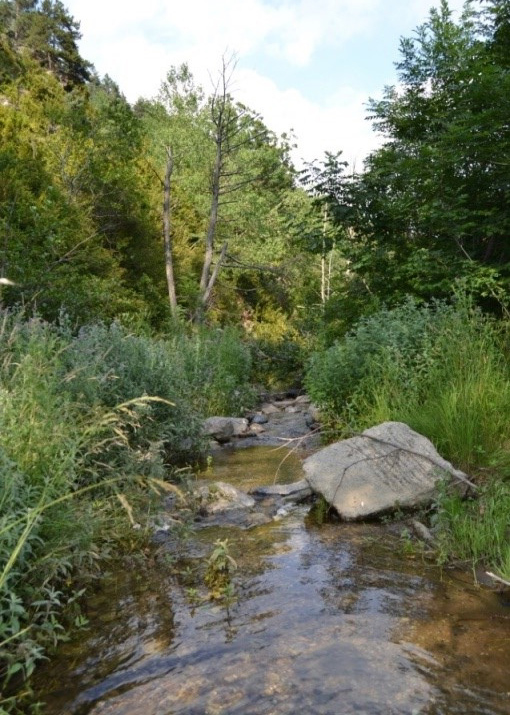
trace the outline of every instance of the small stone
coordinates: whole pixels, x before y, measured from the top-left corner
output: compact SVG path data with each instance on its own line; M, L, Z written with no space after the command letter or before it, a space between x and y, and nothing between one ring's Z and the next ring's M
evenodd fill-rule
M256 424L260 425L265 424L268 422L268 418L266 414L260 413L256 413L253 417L251 421L252 425Z
M276 414L280 412L280 409L273 404L271 403L267 403L263 405L262 406L260 411L265 415L267 415Z
M311 398L307 395L300 395L296 398L295 402L298 404L310 404L311 402Z

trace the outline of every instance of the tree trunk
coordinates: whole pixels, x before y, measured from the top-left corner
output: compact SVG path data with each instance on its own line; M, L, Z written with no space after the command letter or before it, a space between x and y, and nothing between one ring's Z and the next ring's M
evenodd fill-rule
M204 261L200 283L200 300L203 305L205 303L204 298L210 279L210 275L213 257L214 241L218 215L222 161L222 137L219 133L216 139L216 156L213 170L211 204L208 227L206 237Z
M173 256L171 232L171 181L173 170L173 155L171 147L167 147L167 159L164 183L163 222L164 247L166 275L170 308L171 315L173 319L177 319L177 303L175 282L173 266Z

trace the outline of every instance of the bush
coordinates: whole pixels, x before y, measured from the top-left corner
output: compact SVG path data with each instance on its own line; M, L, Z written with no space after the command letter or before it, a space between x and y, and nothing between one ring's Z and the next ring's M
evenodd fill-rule
M10 687L13 680L28 677L47 647L64 636L83 585L95 571L112 543L127 534L134 540L127 520L119 527L119 500L132 518L130 504L140 482L156 486L152 477L167 478L166 467L184 455L188 459L202 449L201 421L206 414L237 411L248 405L252 395L247 387L251 358L234 331L204 331L188 337L182 330L167 340L131 334L119 324L85 326L75 336L64 320L59 327L37 319L25 320L21 313L5 313L0 317L0 516L0 691ZM0 711L16 712L17 698L0 694Z
M502 474L510 474L510 455L507 442L510 419L510 380L500 326L473 307L467 299L461 298L455 305L437 304L420 307L410 302L397 309L381 311L364 321L342 341L324 353L314 356L307 377L308 388L314 400L339 421L345 431L357 431L387 420L403 421L430 439L445 457L467 471L483 468L497 468Z
M400 373L412 371L418 355L423 354L425 341L436 326L447 321L454 309L442 304L421 307L411 298L406 303L395 309L385 308L370 316L361 320L342 340L336 342L330 349L313 354L309 364L305 380L307 389L314 401L327 412L338 416L343 414L363 379L369 376L375 380L377 374L385 372L387 365L393 363L401 368Z

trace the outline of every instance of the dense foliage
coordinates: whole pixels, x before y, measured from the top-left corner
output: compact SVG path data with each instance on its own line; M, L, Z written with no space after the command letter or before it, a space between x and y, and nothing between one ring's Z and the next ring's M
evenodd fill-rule
M462 276L466 285L491 307L509 287L510 184L509 180L510 138L509 8L507 0L467 3L460 21L455 22L445 0L438 9L431 10L428 20L417 29L413 37L401 40L401 58L397 65L398 85L385 88L382 100L371 100L368 111L376 129L386 138L383 147L369 155L363 173L347 177L335 173L335 166L324 162L319 175L323 198L331 207L331 216L337 227L339 240L348 233L341 246L354 278L345 306L362 292L369 307L375 300L396 304L407 294L427 299L451 295L453 282Z
M235 101L228 88L233 65L225 61L220 79L226 83L223 96L216 85L209 94L195 82L187 66L171 69L157 97L130 106L110 78L99 79L78 52L79 26L58 1L1 0L0 5L0 51L3 62L0 77L0 169L3 180L0 189L0 275L15 283L3 289L3 303L33 305L47 319L56 319L61 307L78 322L117 318L128 324L143 322L164 330L170 315L195 319L199 308L208 312L208 320L217 323L237 322L243 317L257 325L275 310L290 318L300 293L293 279L297 270L313 276L303 251L294 251L298 228L291 221L295 204L309 205L308 195L295 187L288 140L271 132L255 112ZM178 306L168 305L168 255L172 256ZM216 265L220 273L204 306L199 306L203 285ZM162 236L167 218L169 254L164 255ZM164 190L168 172L168 204Z

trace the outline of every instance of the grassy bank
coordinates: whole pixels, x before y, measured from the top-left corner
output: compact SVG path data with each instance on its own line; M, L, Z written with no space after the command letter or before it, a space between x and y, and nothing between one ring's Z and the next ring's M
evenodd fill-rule
M22 685L49 647L59 642L74 625L80 625L79 600L112 551L132 547L144 538L144 529L133 531L130 520L144 524L147 515L136 512L141 492L162 489L174 466L183 460L194 461L202 450L201 420L208 414L236 413L249 406L252 396L247 383L250 372L250 356L234 331L202 331L189 336L181 328L165 340L130 333L119 324L86 326L76 333L65 322L57 327L36 319L26 320L22 313L3 313L0 317L0 573L0 711L16 712L23 697Z
M443 495L439 502L437 523L443 559L454 558L488 565L506 579L510 578L510 374L508 358L508 325L490 319L473 306L467 298L461 297L454 305L443 303L421 306L410 301L394 310L383 310L362 321L342 340L326 351L315 354L311 359L306 380L310 394L326 413L332 435L348 436L375 424L389 420L402 421L429 438L443 456L474 477L482 487L477 501L464 501Z

